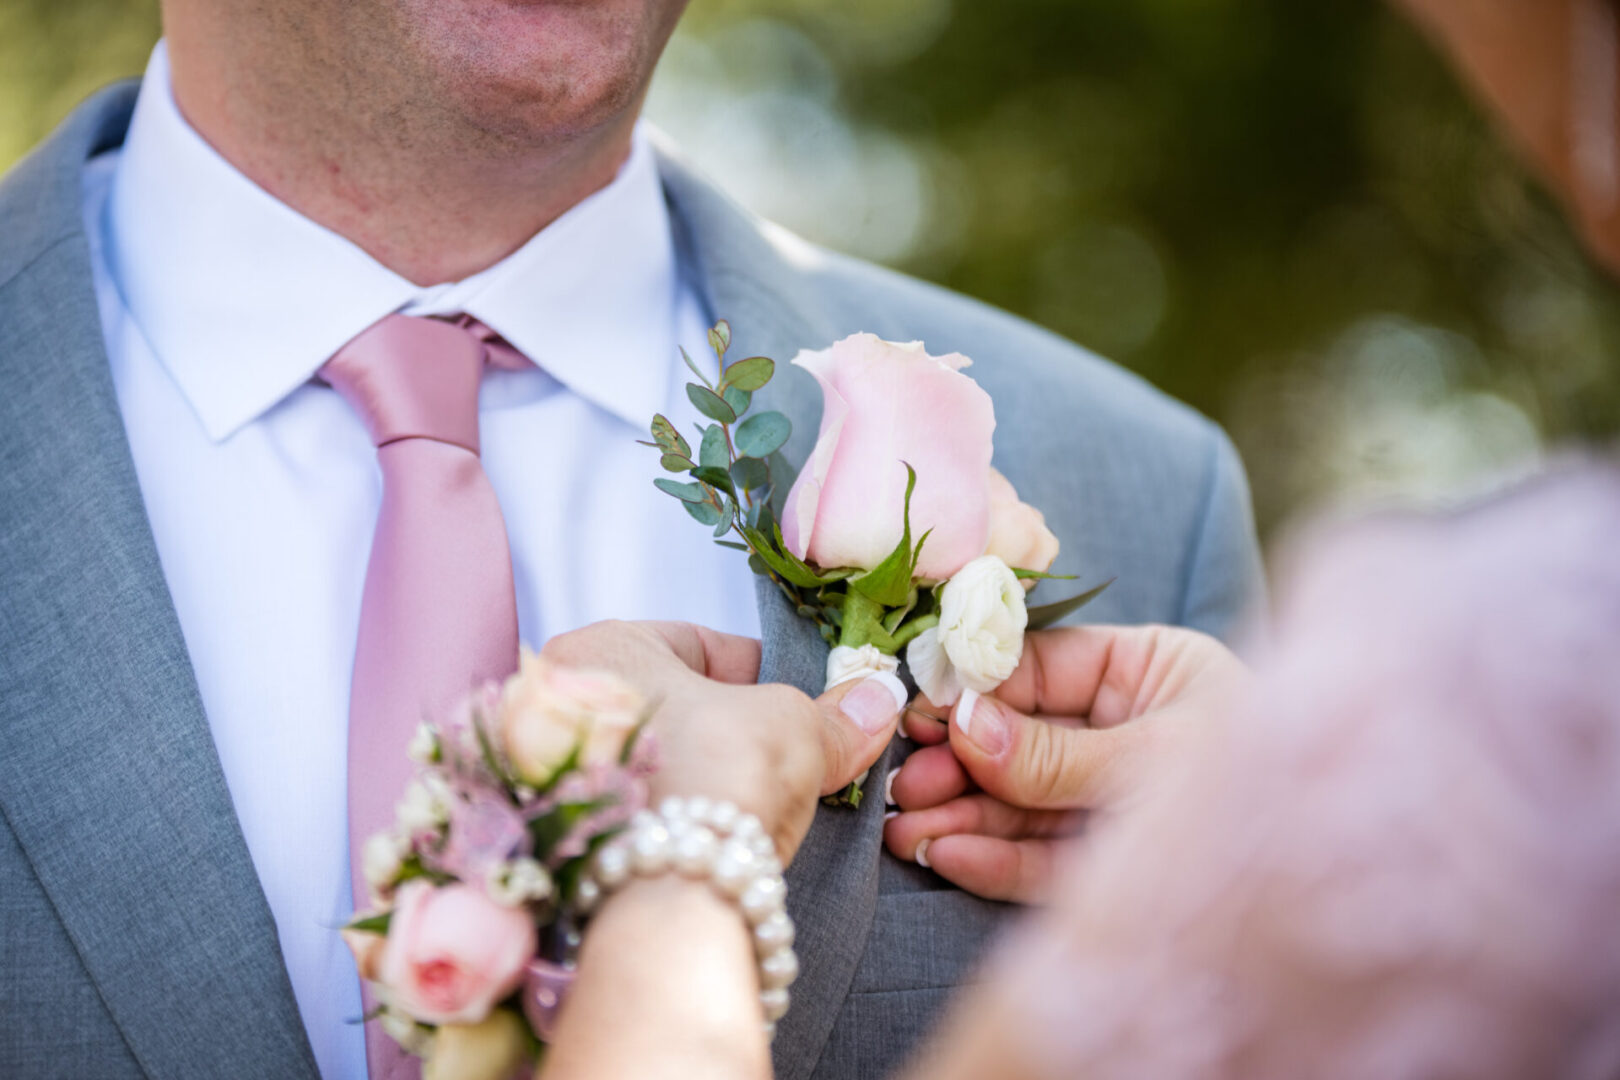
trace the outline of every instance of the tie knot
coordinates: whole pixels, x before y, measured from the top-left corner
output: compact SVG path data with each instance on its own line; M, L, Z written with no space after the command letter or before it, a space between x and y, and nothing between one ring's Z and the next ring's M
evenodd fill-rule
M478 396L484 365L491 362L506 366L524 362L520 354L485 325L464 315L452 320L392 314L376 322L339 349L320 371L321 377L335 388L359 415L377 447L408 438L426 438L459 446L479 454Z

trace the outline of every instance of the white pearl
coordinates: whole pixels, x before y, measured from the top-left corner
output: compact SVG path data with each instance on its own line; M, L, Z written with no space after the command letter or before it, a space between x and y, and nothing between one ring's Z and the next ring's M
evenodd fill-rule
M760 833L751 837L749 842L754 852L762 858L775 856L776 852L774 841L767 835Z
M731 832L739 819L741 812L734 802L723 800L714 804L708 815L708 821L720 834L727 834Z
M755 879L744 891L738 901L745 916L751 925L757 926L772 915L783 910L786 890L782 879L774 877L762 878Z
M637 830L663 824L663 819L658 814L646 809L636 811L629 824L632 829Z
M760 995L760 1000L767 1020L773 1022L779 1020L788 1010L790 1002L789 992L784 988L764 990Z
M622 842L612 842L600 849L595 858L595 876L605 888L613 889L623 884L629 875L631 867L629 852Z
M754 836L763 835L763 826L758 817L750 814L742 814L738 819L732 830L732 836L740 841L747 842Z
M755 927L754 934L756 946L761 955L769 955L790 947L793 943L795 934L793 923L784 911L777 911Z
M686 814L693 820L699 822L706 822L713 805L713 801L705 795L694 795L687 800Z
M775 855L773 854L758 860L758 873L762 876L780 877L784 871L783 865Z
M664 819L671 819L685 816L687 811L685 800L678 796L671 795L662 800L659 807L659 812Z
M715 860L712 873L714 886L724 896L735 899L740 896L758 874L757 861L752 852L745 846L732 842L727 842L721 848Z
M581 913L588 914L594 909L601 896L601 887L591 877L583 877L578 883L576 890L576 902Z
M662 872L667 868L669 857L670 833L660 825L635 832L631 840L631 864L637 875L652 876Z
M709 829L701 827L695 827L676 838L672 848L672 860L676 871L686 876L697 878L708 876L713 868L719 848L718 841Z
M790 949L786 949L767 956L760 963L760 977L762 987L766 989L786 988L797 978L799 971L799 962L795 953Z

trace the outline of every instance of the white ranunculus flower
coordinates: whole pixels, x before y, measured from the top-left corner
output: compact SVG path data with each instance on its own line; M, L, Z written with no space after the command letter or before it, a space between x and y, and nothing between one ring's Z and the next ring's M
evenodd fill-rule
M401 871L403 862L410 850L410 838L395 829L373 834L365 841L362 854L362 871L367 884L374 890L382 892L395 884Z
M986 555L969 562L941 587L939 625L920 634L907 649L907 662L919 687L935 705L953 704L966 688L985 694L994 691L1016 668L1022 654L1024 632L1028 622L1024 586L1006 563L995 555Z
M408 835L436 829L448 821L452 795L442 779L430 773L413 780L408 786L396 807L396 823Z
M553 892L553 880L545 868L536 860L526 857L519 857L508 862L495 865L490 870L486 890L492 900L509 907L516 907L528 902L537 902L547 899Z
M439 757L439 742L437 733L431 725L424 723L419 725L407 748L407 756L414 762L424 765L430 765L436 763Z

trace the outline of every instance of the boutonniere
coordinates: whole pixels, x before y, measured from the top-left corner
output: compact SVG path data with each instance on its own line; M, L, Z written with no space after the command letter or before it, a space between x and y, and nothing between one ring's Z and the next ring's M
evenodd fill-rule
M784 496L775 479L787 468L777 453L791 434L791 423L778 411L751 413L752 397L775 376L775 361L761 355L727 362L731 327L723 320L708 332L715 361L711 376L682 353L698 381L686 384L689 398L709 423L698 425L697 449L661 414L652 419L650 445L658 450L664 470L687 477L654 480L725 546L746 553L751 569L773 581L802 617L812 620L830 646L825 686L898 668L902 652L917 686L937 705L953 704L965 688L988 694L1010 675L1021 658L1024 632L1053 623L1093 599L1108 583L1052 605L1029 607L1025 595L1049 574L1060 545L1039 511L1021 501L1010 483L991 466L995 414L989 395L962 371L972 362L958 353L931 357L920 342L899 345L862 332L820 351L803 350L791 361L814 376L823 392L822 428L808 460ZM858 783L843 798L858 806Z

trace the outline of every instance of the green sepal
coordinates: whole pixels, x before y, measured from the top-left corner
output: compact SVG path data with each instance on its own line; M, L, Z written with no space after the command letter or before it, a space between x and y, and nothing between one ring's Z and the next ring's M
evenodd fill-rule
M1013 573L1019 580L1076 580L1077 575L1059 575L1013 567Z
M1084 606L1099 595L1113 583L1115 579L1110 579L1101 585L1069 599L1027 609L1027 630L1040 630L1051 626L1063 618Z
M736 414L730 405L706 386L688 383L686 387L688 397L700 413L723 424L730 424L736 422Z
M389 929L393 911L387 911L378 914L353 920L345 925L343 929L387 935Z
M908 476L903 513L903 534L901 540L886 558L870 570L849 580L849 587L885 607L896 607L905 604L911 591L916 549L912 545L909 517L909 506L916 480L915 470L906 463Z

